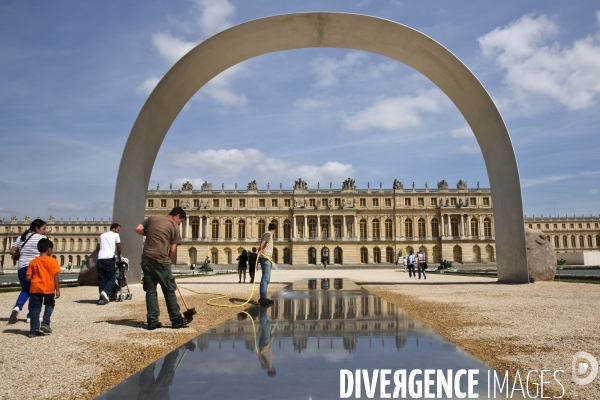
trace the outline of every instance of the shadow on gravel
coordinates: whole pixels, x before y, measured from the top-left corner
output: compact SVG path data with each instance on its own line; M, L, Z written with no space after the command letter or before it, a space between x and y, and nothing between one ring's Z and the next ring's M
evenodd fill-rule
M98 305L98 300L91 300L85 299L87 300L74 300L73 302L81 304L93 304Z
M2 333L7 333L19 335L27 336L29 332L29 330L15 329L6 329L2 331L4 332Z
M145 328L146 324L142 321L137 320L133 319L124 319L120 320L109 320L95 321L94 323L98 324L101 323L107 323L115 325L124 326L128 326L136 328Z

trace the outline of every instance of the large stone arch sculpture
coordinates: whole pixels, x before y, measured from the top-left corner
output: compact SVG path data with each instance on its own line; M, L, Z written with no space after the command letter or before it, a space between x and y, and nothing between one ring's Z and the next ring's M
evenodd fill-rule
M163 140L176 117L192 96L214 77L234 65L257 56L283 50L324 47L354 49L380 54L406 64L426 76L448 96L465 118L474 133L483 154L490 182L494 207L498 276L499 282L528 283L528 273L520 182L516 159L508 131L496 106L482 85L463 63L444 47L424 34L401 24L370 16L339 13L315 12L273 16L244 23L219 33L198 45L173 66L154 89L137 117L126 144L119 169L116 186L113 219L122 225L123 253L131 259L130 280L139 281L142 237L133 232L133 227L143 219L147 189L155 160Z

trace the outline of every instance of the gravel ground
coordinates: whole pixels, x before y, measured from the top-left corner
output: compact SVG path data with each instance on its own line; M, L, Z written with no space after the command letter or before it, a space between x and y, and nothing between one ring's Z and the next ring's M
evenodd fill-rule
M600 359L600 286L591 284L559 283L550 282L525 285L498 285L493 279L430 274L427 280L410 280L406 274L388 270L274 270L270 292L284 287L276 282L292 282L301 278L343 277L367 284L365 288L402 307L410 314L435 328L440 334L499 371L508 370L512 377L517 369L523 376L531 369L565 370L565 374L558 376L565 386L567 399L600 399L600 377L589 385L581 387L571 383L571 360L574 353L583 350ZM37 398L86 399L93 398L185 342L236 314L240 308L219 308L206 305L206 301L213 296L183 291L189 304L197 309L198 314L188 328L177 330L166 328L150 331L144 330L145 310L144 293L140 285L131 285L133 300L101 306L96 304L97 289L93 287L62 288L52 320L53 334L45 337L27 338L28 326L23 320L14 325L8 324L8 316L18 293L0 293L0 308L6 310L5 317L0 318L1 343L0 354L0 398L21 399ZM252 285L237 283L237 275L222 275L181 279L180 286L199 292L224 293L232 299L248 299ZM169 323L163 299L158 299L161 306L161 320L165 325ZM223 298L222 304L233 304ZM254 299L258 298L256 285Z

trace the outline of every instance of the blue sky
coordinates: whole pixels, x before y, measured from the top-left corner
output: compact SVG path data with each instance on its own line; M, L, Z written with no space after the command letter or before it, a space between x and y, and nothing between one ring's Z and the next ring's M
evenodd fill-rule
M179 58L196 45L219 31L249 20L277 14L314 11L333 11L367 14L396 21L423 32L447 47L471 69L495 100L509 130L520 167L525 214L598 214L600 194L600 5L593 1L504 1L473 1L322 0L318 1L240 0L105 1L101 2L3 0L0 9L0 217L110 217L117 170L127 136L143 104L157 82ZM435 187L443 178L453 186L460 178L472 186L490 186L480 150L463 117L439 89L420 74L405 65L374 54L338 49L308 49L275 53L248 60L222 73L197 93L180 114L165 139L153 171L150 187L177 188L188 179L198 188L203 181L211 181L214 187L243 188L255 178L259 187L292 187L294 179L303 178L312 186L338 187L349 176L360 186L391 188L394 178L408 185Z

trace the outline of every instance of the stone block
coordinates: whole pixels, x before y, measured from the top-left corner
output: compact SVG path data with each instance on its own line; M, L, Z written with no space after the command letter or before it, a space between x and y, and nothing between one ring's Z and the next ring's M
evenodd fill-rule
M552 281L556 273L557 265L557 261L554 248L551 242L546 239L546 235L542 231L526 228L526 241L529 275L530 279L534 279L536 281Z
M98 286L98 275L96 266L97 258L97 252L93 252L87 259L86 265L82 268L78 277L78 283L83 286Z

